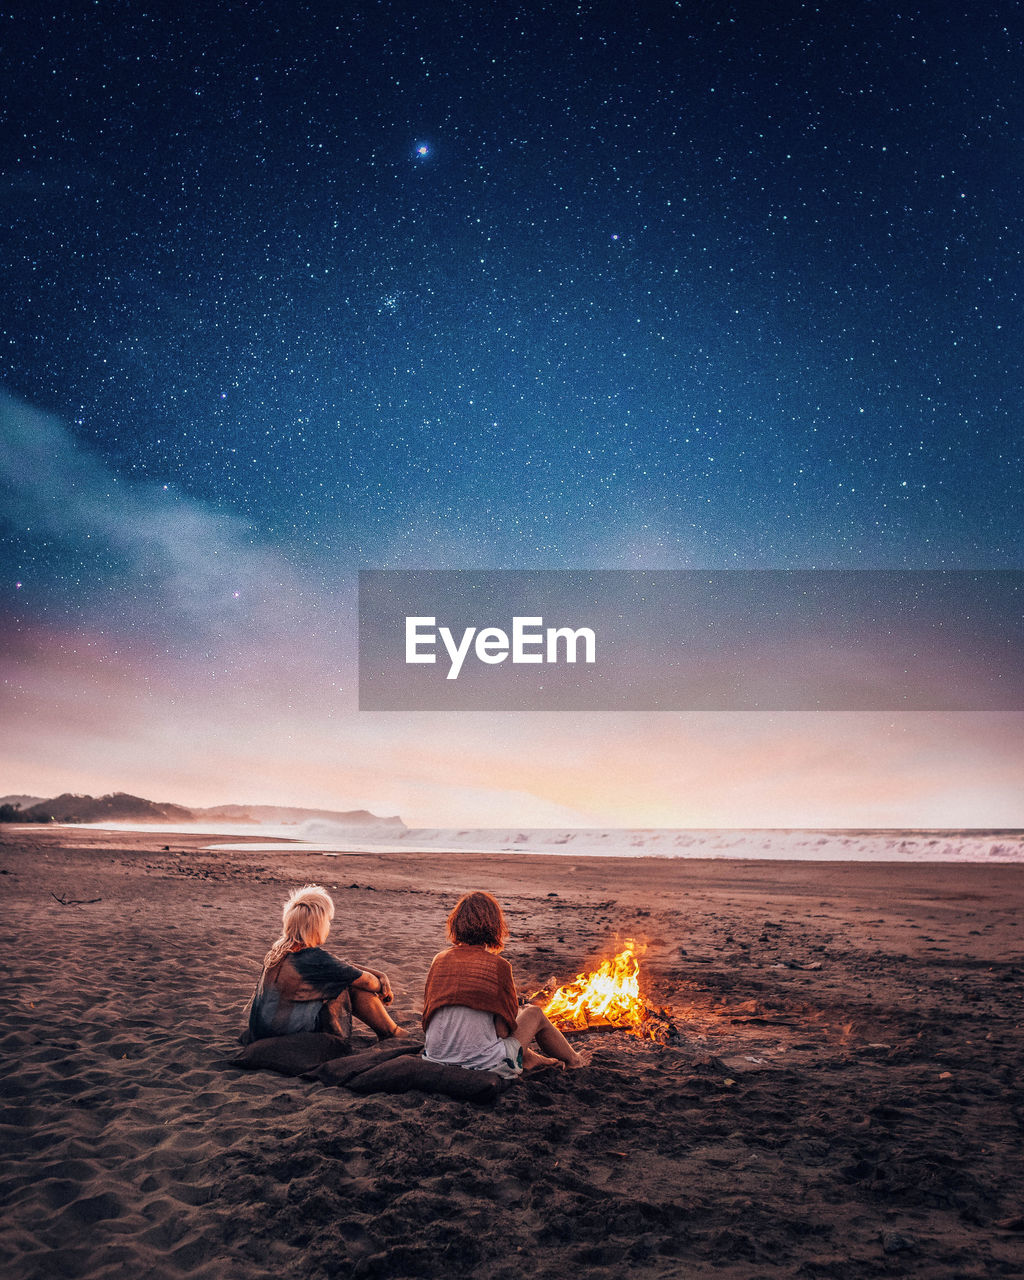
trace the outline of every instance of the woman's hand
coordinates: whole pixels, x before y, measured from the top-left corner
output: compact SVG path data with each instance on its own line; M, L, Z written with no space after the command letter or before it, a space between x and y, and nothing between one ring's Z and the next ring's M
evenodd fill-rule
M394 995L391 985L386 974L369 970L365 970L351 985L357 989L365 991L377 996L385 1006L393 1001Z

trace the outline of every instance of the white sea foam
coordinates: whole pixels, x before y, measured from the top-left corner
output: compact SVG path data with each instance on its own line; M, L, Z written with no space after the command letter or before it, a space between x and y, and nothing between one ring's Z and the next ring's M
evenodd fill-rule
M211 849L263 852L286 850L289 846L267 842L272 838L292 840L295 850L328 853L349 852L398 853L408 851L506 853L579 857L644 857L828 861L1024 863L1024 831L841 830L725 830L537 828L475 829L406 829L397 835L393 827L341 824L312 820L297 825L211 824L90 824L107 829L154 833L252 837L242 843L209 845Z
M504 830L409 830L391 844L404 848L418 847L582 856L908 862L1024 862L1024 832L923 831L913 830L864 831L852 830L832 831L816 830L536 829Z

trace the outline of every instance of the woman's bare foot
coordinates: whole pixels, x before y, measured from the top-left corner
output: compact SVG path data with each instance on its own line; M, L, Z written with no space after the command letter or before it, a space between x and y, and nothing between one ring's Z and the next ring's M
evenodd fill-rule
M384 1040L392 1038L397 1038L406 1037L411 1033L406 1029L396 1024L392 1030L383 1032L377 1032L378 1040Z
M544 1069L552 1068L563 1069L566 1065L556 1058L544 1056L529 1048L523 1048L523 1073L532 1073Z

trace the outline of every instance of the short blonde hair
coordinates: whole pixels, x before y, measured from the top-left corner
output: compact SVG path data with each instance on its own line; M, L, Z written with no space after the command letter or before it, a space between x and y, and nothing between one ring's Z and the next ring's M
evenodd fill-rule
M270 968L292 951L303 948L320 946L326 941L335 912L333 900L329 894L322 886L310 884L293 891L285 901L282 913L282 934L269 950L264 960L264 969Z

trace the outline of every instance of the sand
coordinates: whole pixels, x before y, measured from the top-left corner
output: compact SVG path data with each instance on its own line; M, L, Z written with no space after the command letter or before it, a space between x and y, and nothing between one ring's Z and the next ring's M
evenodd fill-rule
M327 856L293 851L202 853L203 838L9 827L0 829L0 884L4 905L2 1196L0 1271L6 1277L477 1277L730 1277L1021 1276L1024 1272L1021 998L1024 964L1020 866L848 864L418 854ZM614 1032L588 1037L589 1066L521 1082L488 1108L417 1093L362 1097L307 1081L229 1068L242 1013L289 888L312 879L334 889L339 911L329 945L337 954L390 973L398 1018L415 1026L426 965L442 943L443 917L460 890L486 886L504 901L514 935L507 950L522 991L573 974L628 935L646 942L645 989L679 1025L679 1040L662 1046Z

